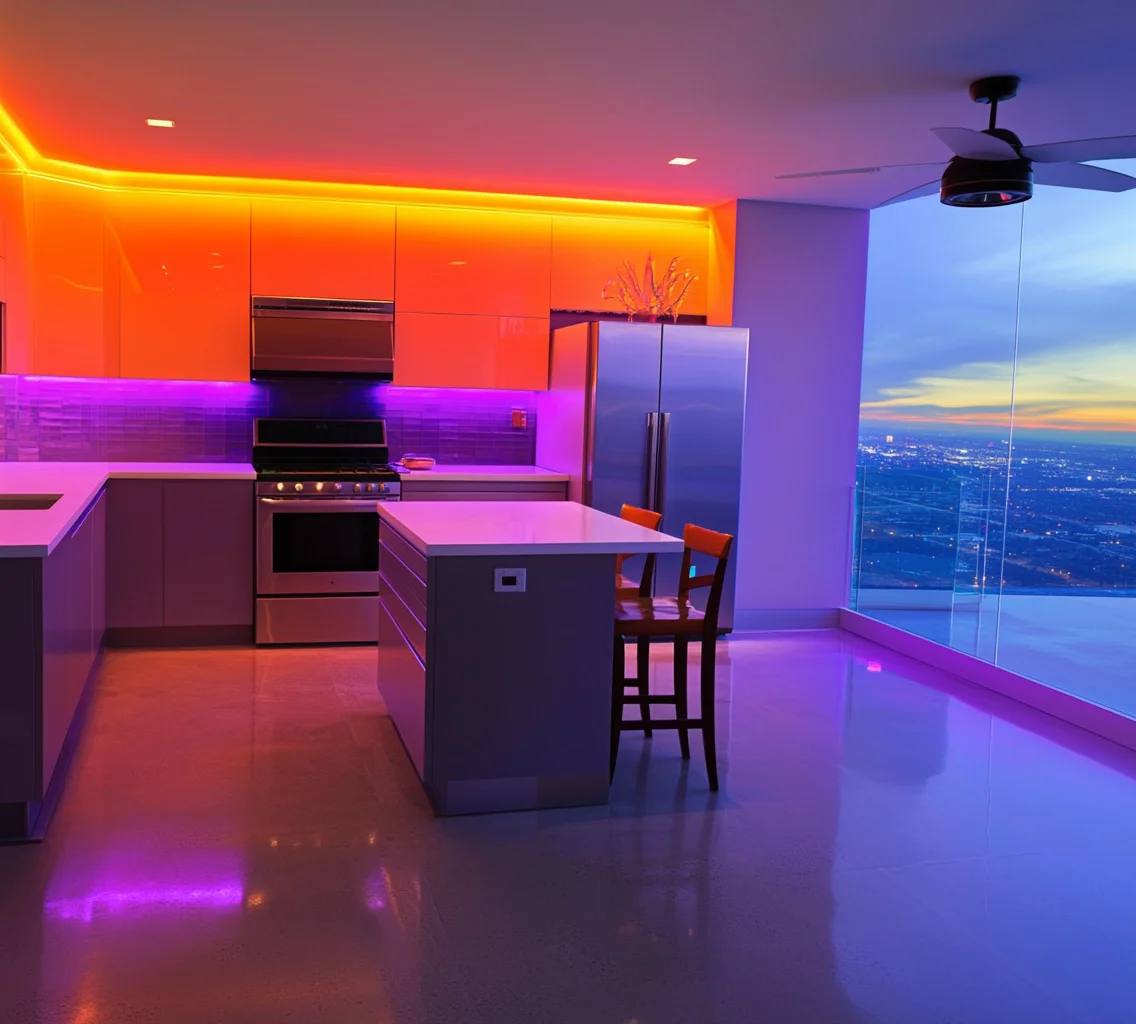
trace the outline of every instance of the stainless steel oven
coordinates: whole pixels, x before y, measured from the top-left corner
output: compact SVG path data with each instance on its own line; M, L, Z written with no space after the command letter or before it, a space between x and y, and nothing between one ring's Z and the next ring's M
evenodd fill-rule
M256 491L256 638L260 644L301 644L378 642L378 502L400 500L399 475L388 466L385 427L381 420L332 420L260 419L255 425L254 462L259 476Z
M264 595L301 594L354 594L378 592L378 516L376 507L379 500L398 500L398 483L383 483L384 493L368 499L351 496L305 497L278 496L270 492L257 494L257 593Z

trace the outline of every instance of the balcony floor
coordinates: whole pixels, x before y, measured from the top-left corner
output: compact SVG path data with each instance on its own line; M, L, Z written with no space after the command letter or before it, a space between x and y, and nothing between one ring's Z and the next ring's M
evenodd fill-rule
M44 845L0 848L0 1020L8 1024L388 1023L681 1024L1131 1023L1136 1000L1136 889L1136 755L846 634L831 632L742 637L720 645L718 695L723 790L709 795L695 738L693 762L680 761L675 734L625 735L610 807L439 820L431 814L376 692L373 650L118 651L106 657L64 800ZM652 669L665 678L671 662L660 648Z
M1002 667L1136 719L1136 598L1123 596L1094 596L1090 594L1048 595L1002 595L1000 607L997 598L984 599L980 610L975 603L961 603L954 609L864 609L863 613L924 637L996 663Z

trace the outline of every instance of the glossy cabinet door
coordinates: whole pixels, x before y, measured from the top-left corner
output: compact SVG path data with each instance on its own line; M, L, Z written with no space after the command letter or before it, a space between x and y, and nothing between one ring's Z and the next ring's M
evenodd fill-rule
M215 480L211 481L167 481L163 482L163 624L168 627L205 626L252 626L254 614L254 486L252 482Z
M250 303L249 200L230 197L149 192L118 192L110 200L110 225L120 250L118 318L120 374L124 377L200 380L248 380L249 372Z
M531 318L548 317L551 249L551 218L546 215L420 207L400 207L398 213L395 302L398 313L451 313Z
M163 623L163 482L159 480L138 480L123 479L109 481L107 487L108 511L106 533L106 604L107 626L112 629L160 627Z
M484 388L528 390L546 390L548 378L549 318L412 313L398 312L396 316L395 349L395 384L409 386Z
M563 310L622 311L616 302L601 298L606 282L615 278L625 261L629 261L641 277L648 254L653 255L658 273L663 274L673 257L680 257L680 268L691 270L699 278L693 282L681 308L683 314L706 314L706 302L710 235L708 223L703 221L661 221L628 218L558 215L553 218L551 292L551 308Z
M103 236L105 192L49 179L29 178L29 266L31 278L32 324L31 370L38 375L103 376L109 372L103 326Z
M1 172L0 177L0 220L2 224L4 257L2 263L4 313L2 365L0 369L5 373L30 373L31 369L30 285L28 281L27 206L26 197L29 189L27 176L21 173Z
M251 217L251 288L254 295L326 298L346 298L391 301L394 297L394 275L396 207L379 204L300 199L253 199Z

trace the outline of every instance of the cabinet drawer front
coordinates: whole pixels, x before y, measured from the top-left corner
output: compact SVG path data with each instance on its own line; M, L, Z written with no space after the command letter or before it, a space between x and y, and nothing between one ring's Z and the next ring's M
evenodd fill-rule
M426 586L387 544L384 538L380 545L380 590L396 593L424 627L427 620Z
M380 603L387 613L397 624L400 630L423 664L426 660L426 627L417 618L393 587L385 585L386 581L380 579Z
M396 728L420 778L425 777L426 737L426 671L415 651L411 648L381 599L378 608L378 688Z
M398 533L393 527L381 522L380 527L380 567L382 555L382 547L387 547L418 579L424 588L427 580L427 563L426 558Z
M552 487L517 490L507 486L502 489L492 489L488 487L472 488L459 484L420 489L416 487L412 490L404 489L402 499L406 501L566 501L566 485L559 484Z

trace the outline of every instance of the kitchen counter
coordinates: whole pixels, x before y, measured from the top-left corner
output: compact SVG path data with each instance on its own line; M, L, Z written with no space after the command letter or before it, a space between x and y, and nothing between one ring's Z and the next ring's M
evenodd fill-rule
M380 503L379 689L408 754L437 813L456 814L606 803L608 799L616 554L682 551L682 540L643 528L573 502L460 502Z
M0 462L0 496L23 495L59 495L59 499L48 509L0 510L0 558L45 557L51 554L109 479L254 480L256 472L250 464L223 463L69 462L10 462Z
M476 482L497 483L532 482L567 483L570 475L531 465L438 465L429 470L400 470L403 481L429 480L452 483L472 483Z
M379 505L380 520L389 523L424 556L575 555L607 555L683 551L683 540L647 529L575 502L497 502L438 502L384 503Z

